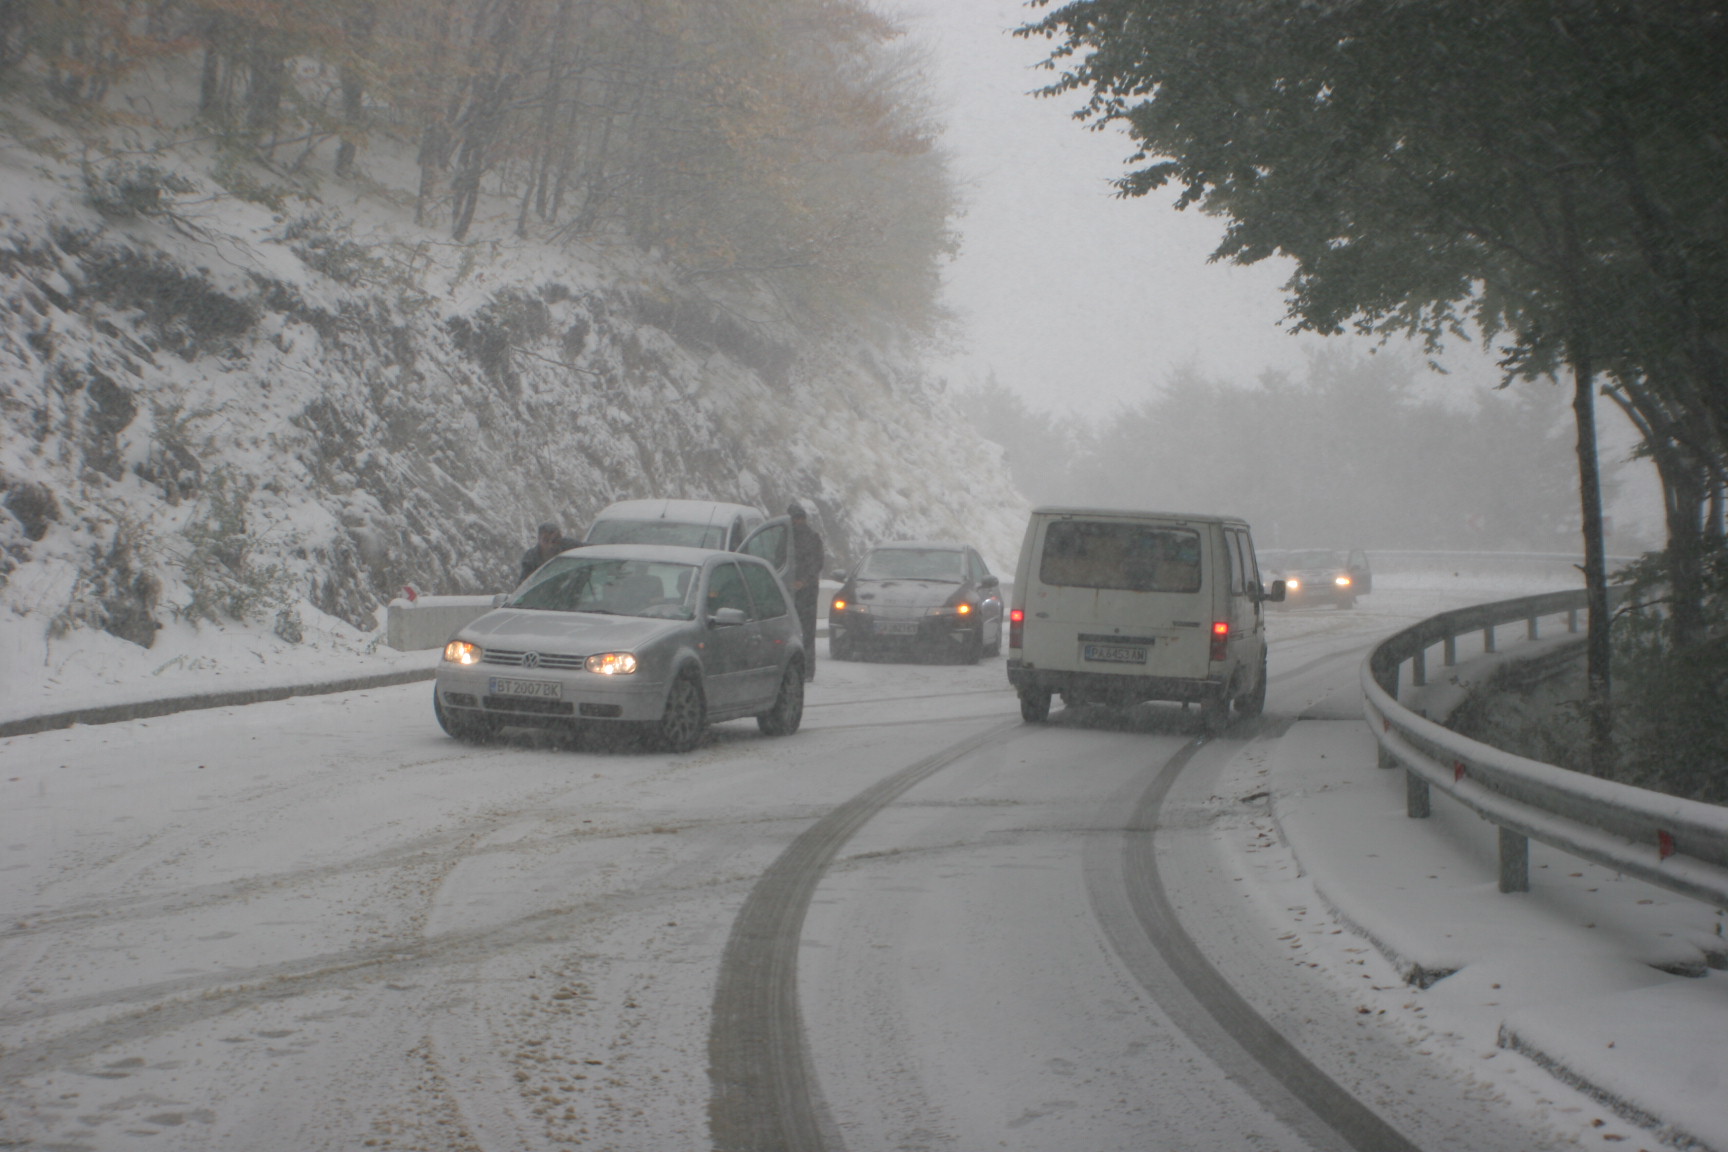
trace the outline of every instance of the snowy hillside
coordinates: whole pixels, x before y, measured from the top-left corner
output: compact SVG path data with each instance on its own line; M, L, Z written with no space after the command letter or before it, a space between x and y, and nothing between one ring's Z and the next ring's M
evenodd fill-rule
M164 629L275 630L286 644L312 631L352 629L356 644L380 626L379 609L406 584L428 593L475 593L505 588L537 521L553 516L578 533L608 500L651 495L740 500L778 512L792 498L812 506L837 561L882 538L959 537L975 541L994 565L1011 564L1026 510L995 447L977 436L941 386L919 370L916 342L881 333L792 331L768 302L680 287L656 264L619 252L482 237L462 245L413 224L387 193L363 180L325 183L317 201L271 189L192 148L99 157L63 129L10 108L0 153L0 605L9 681L52 637L96 629L147 649Z

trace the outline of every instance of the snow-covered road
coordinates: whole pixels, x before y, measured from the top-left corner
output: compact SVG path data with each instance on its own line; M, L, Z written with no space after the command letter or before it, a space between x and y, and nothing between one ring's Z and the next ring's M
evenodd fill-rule
M1257 796L1275 739L1295 718L1356 718L1355 669L1368 640L1453 603L1387 587L1356 610L1276 614L1269 715L1208 742L1178 707L1058 715L1050 727L1023 726L998 659L971 667L823 662L799 735L776 741L734 722L686 757L534 738L474 749L439 733L424 684L52 732L7 740L0 836L0 1146L37 1148L400 1149L835 1149L1542 1148L1562 1143L1543 1117L1422 1057L1395 1019L1364 1021L1341 992L1348 981L1399 982L1391 968L1363 948L1297 971L1285 955L1292 930L1312 933L1323 912L1287 900L1292 863Z

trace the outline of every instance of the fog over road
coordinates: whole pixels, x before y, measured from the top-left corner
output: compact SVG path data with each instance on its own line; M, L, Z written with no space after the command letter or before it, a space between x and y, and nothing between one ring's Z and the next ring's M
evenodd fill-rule
M0 834L0 1145L31 1148L418 1149L1116 1149L1533 1149L1560 1143L1536 1118L1429 1060L1394 1019L1362 1020L1343 995L1347 980L1398 981L1367 948L1348 973L1290 961L1288 933L1325 928L1326 910L1285 900L1294 867L1265 806L1265 762L1273 741L1297 717L1356 717L1356 667L1369 640L1452 603L1389 586L1349 611L1275 613L1268 715L1208 741L1178 706L1056 714L1050 727L1022 725L999 659L968 667L822 661L799 735L768 740L749 722L726 724L686 757L536 738L470 748L441 735L424 684L7 739Z

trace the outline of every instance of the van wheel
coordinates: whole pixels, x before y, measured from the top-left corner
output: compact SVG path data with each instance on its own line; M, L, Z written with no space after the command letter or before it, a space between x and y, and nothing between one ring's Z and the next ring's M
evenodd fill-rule
M1202 731L1209 735L1215 735L1223 732L1228 725L1230 699L1227 694L1203 700L1200 706L1200 723Z
M1046 689L1022 689L1019 694L1021 715L1024 721L1030 723L1043 723L1048 720L1051 704L1051 692Z
M1234 704L1237 714L1245 719L1259 716L1263 712L1267 691L1267 680L1266 661L1263 655L1255 688L1236 698Z

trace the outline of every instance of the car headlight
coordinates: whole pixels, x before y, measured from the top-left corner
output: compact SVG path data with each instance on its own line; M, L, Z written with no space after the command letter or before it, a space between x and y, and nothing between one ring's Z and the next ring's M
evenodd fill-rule
M946 605L933 607L928 610L927 615L934 616L956 616L965 617L970 615L974 609L970 603L961 603L956 605Z
M1346 574L1339 574L1334 579L1335 585L1339 587L1347 587L1351 585L1352 581L1350 576Z
M609 653L587 656L584 667L587 671L604 675L624 675L636 673L639 665L636 656L631 653Z
M443 657L445 661L467 666L478 664L482 660L483 649L478 645L466 641L452 640L445 645Z
M848 609L849 605L847 601L843 598L836 597L831 604L831 614L843 613Z
M1301 581L1293 577L1287 577L1285 582L1287 591L1297 591L1301 586Z

